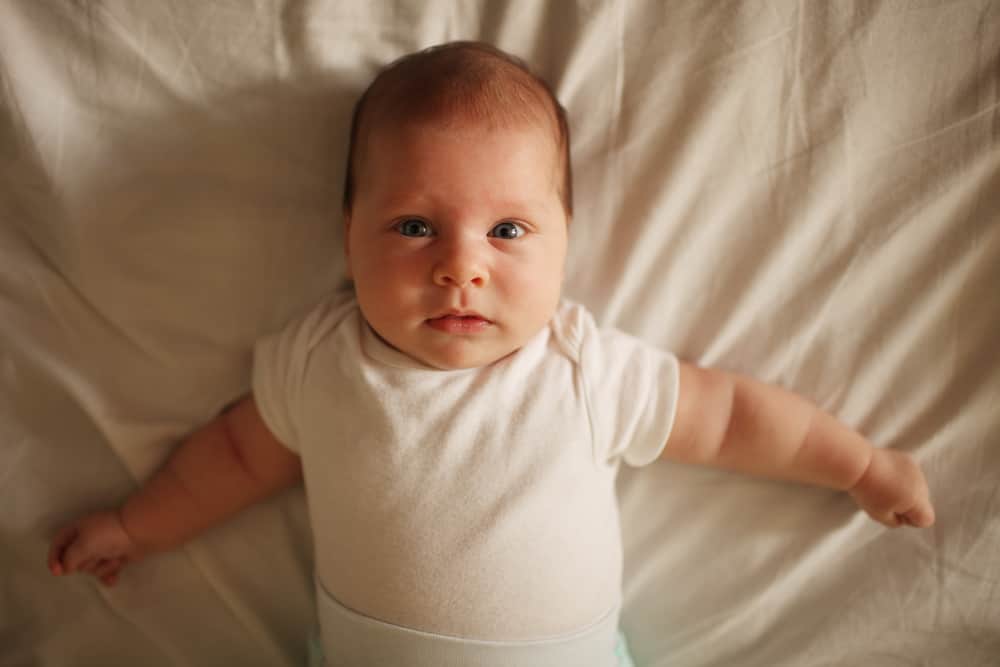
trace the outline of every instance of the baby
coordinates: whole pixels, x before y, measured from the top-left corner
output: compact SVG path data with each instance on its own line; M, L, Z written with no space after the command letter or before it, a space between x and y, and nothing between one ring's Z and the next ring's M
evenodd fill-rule
M249 505L304 481L314 536L319 635L325 665L607 666L631 664L618 628L622 555L614 482L621 461L637 467L664 458L847 491L872 518L888 526L928 526L935 520L924 476L909 456L877 447L804 399L745 377L691 365L616 330L599 328L584 308L560 299L572 209L568 127L564 111L547 85L512 57L483 44L446 44L399 59L378 76L355 107L344 197L346 258L354 292L334 295L302 319L256 345L251 393L181 443L161 469L119 508L83 517L55 536L48 559L53 575L85 572L112 586L124 566L158 552L175 548Z

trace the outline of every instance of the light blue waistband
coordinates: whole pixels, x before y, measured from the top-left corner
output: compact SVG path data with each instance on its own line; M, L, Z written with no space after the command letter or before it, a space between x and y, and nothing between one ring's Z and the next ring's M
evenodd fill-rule
M341 605L316 581L317 603L321 631L322 663L325 667L457 667L549 667L557 666L590 667L617 667L622 664L615 655L625 650L618 636L619 607L615 607L592 625L566 636L552 639L525 641L489 641L471 640L425 632L388 623L362 615Z

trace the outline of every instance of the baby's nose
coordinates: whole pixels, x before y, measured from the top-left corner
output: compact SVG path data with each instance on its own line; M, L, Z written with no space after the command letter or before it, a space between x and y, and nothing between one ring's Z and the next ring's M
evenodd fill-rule
M433 275L434 283L440 286L464 288L469 286L482 287L488 283L489 275L482 257L473 249L464 244L452 243L445 251L434 266Z

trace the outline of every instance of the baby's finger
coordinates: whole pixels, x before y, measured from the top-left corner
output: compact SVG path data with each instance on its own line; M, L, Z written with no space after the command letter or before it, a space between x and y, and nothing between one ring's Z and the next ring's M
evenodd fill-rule
M73 541L64 551L62 560L67 572L85 572L92 573L100 561L104 560L106 550L98 544L94 544L94 540L84 534Z
M105 577L100 578L101 583L108 587L113 587L117 582L118 578L118 574L112 574Z
M114 559L104 560L100 561L95 569L94 574L95 576L103 581L110 576L115 575L122 568L122 559L116 558Z
M69 572L64 561L65 550L76 538L78 534L76 525L72 524L61 529L52 540L47 560L48 567L52 574L59 576Z
M933 525L935 518L933 508L929 507L916 507L902 514L901 519L907 525L920 528L924 528Z
M94 564L94 557L89 548L77 536L63 551L61 559L65 573L73 573L83 571L88 571L87 566Z
M75 569L75 571L91 574L95 574L97 566L100 561L96 558L89 558L80 563Z

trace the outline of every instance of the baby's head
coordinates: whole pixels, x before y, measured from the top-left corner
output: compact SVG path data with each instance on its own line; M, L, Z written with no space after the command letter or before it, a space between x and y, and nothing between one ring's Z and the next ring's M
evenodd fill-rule
M515 59L491 47L474 43L452 43L412 54L393 63L376 78L356 106L352 127L344 201L348 267L363 315L377 334L391 345L430 366L445 369L476 367L491 364L518 349L547 324L560 297L571 209L571 183L568 128L565 113L546 84Z

